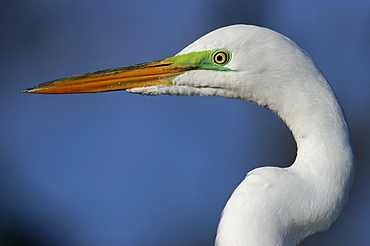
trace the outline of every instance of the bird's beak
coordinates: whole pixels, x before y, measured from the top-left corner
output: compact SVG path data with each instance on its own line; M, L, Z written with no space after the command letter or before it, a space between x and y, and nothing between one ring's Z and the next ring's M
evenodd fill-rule
M163 60L124 67L110 69L89 73L73 76L55 80L41 84L23 91L27 93L50 94L61 94L84 93L102 92L109 91L122 90L139 87L163 85L171 85L173 78L187 71L197 69L197 67L182 63L177 62L180 57L175 55L175 57L169 58Z

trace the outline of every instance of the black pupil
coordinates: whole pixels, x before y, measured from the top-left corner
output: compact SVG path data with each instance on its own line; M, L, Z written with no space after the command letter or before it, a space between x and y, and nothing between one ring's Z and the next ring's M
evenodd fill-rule
M220 53L216 58L218 62L222 62L223 61L223 57Z

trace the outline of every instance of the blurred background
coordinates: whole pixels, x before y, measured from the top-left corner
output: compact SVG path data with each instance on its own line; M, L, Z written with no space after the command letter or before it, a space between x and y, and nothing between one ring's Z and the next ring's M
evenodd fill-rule
M172 97L168 96L146 97L122 92L76 95L38 95L24 94L20 91L42 82L66 76L160 59L172 56L201 36L219 27L239 23L252 24L268 27L287 36L308 52L331 84L346 114L352 132L357 162L357 174L348 205L329 230L307 238L301 245L370 245L370 167L370 83L370 1L136 1L14 1L0 1L0 245L155 245L213 245L220 214L231 193L251 169L267 165L288 166L294 161L296 148L291 134L284 124L268 110L246 102L214 97Z

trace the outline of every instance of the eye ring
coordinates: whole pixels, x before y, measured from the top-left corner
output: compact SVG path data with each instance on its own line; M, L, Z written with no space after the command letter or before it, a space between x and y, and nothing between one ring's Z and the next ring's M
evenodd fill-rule
M229 56L226 52L222 51L217 51L219 52L214 53L213 58L213 62L219 65L223 65L227 63L229 60Z

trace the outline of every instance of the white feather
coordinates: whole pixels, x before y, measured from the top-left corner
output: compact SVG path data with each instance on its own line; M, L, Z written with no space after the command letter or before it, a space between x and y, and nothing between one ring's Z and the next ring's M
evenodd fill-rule
M232 52L232 59L226 66L235 72L205 71L191 71L181 75L173 80L173 85L138 88L128 90L129 92L150 95L166 94L175 95L209 95L246 100L268 108L279 115L293 133L298 149L296 160L289 168L265 167L252 170L236 189L224 208L219 226L215 244L219 246L234 246L249 245L253 246L280 245L296 245L306 237L319 231L327 230L335 220L346 203L354 175L354 160L349 132L341 109L328 83L307 54L288 38L269 29L254 26L236 25L218 29L202 37L181 51L178 55L199 51L224 48Z

